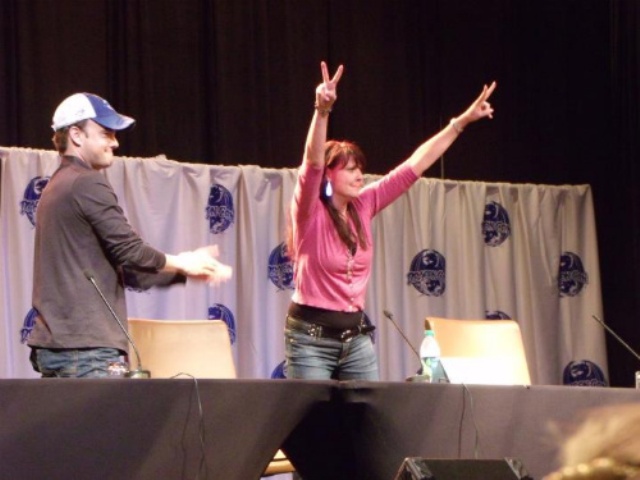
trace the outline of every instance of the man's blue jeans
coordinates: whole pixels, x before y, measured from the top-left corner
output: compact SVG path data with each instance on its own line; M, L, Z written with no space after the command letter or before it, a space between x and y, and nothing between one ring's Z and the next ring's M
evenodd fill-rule
M347 342L329 338L318 338L296 330L285 328L286 375L290 379L326 380L330 379L347 380L361 380L374 381L379 379L377 360L371 336L366 334L359 335Z
M58 349L32 348L30 359L34 370L41 373L43 378L50 377L67 377L74 378L107 377L108 373L107 369L110 362L120 361L121 352L113 348Z

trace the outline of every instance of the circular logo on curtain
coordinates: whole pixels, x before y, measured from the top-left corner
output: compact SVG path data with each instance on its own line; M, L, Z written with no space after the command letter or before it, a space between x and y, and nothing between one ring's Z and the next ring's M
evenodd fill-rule
M509 315L504 312L497 310L493 311L485 311L485 318L491 320L510 320L511 318Z
M230 310L222 304L216 303L208 308L208 320L221 320L225 322L228 328L231 344L234 344L236 339L236 329L234 316Z
M581 360L579 361L573 361L568 363L563 372L563 384L573 386L606 386L607 384L602 371L598 365L588 360Z
M24 192L23 198L20 202L20 215L26 215L32 225L35 226L35 218L37 206L43 191L50 179L50 177L46 177L36 176L29 182Z
M285 242L282 242L275 248L270 253L268 261L268 275L271 282L278 287L279 290L294 289L293 280L293 264L288 255L287 247Z
M418 253L412 260L409 273L407 275L408 283L421 293L428 296L440 296L444 294L446 286L446 261L444 256L436 250L426 249Z
M560 297L572 297L577 296L588 282L588 275L583 266L582 259L576 254L568 251L561 254L560 261L558 283Z
M501 245L511 234L510 220L507 210L500 204L492 201L485 205L483 222L481 226L485 244L492 247Z
M20 331L21 337L21 343L25 344L28 340L28 338L34 327L36 322L36 318L38 314L37 310L35 308L31 308L25 317L23 322L23 326Z
M284 360L281 362L275 367L270 376L271 379L286 379L286 360Z
M211 186L206 209L206 217L209 221L209 229L211 233L216 234L224 232L234 221L235 214L232 195L226 188L219 184L215 184Z

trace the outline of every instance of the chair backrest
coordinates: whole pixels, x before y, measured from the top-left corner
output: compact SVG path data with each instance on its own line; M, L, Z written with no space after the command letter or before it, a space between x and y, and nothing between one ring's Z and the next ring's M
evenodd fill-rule
M531 383L529 371L519 325L515 320L476 320L427 317L440 346L443 365L450 378L453 383L471 383L517 385L527 385ZM451 376L455 375L470 377L458 382Z
M225 322L218 320L164 320L129 318L129 332L138 349L142 366L151 372L151 378L169 378L180 373L186 373L198 378L237 378L228 328ZM132 368L138 367L135 354L131 351L130 360Z
M227 324L220 320L160 320L136 318L128 318L129 332L138 349L142 366L151 372L151 378L169 378L181 373L186 373L198 378L237 378ZM295 472L295 469L282 451L278 451L263 473L263 477L283 473ZM131 368L138 367L135 354L130 356Z

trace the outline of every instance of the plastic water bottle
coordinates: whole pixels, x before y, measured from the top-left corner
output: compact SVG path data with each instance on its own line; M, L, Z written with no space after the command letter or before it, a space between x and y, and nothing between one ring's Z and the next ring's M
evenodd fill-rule
M425 377L425 381L432 382L438 381L435 378L435 374L439 371L439 367L441 351L433 330L427 329L425 331L425 335L420 347L420 354L422 365L422 376Z

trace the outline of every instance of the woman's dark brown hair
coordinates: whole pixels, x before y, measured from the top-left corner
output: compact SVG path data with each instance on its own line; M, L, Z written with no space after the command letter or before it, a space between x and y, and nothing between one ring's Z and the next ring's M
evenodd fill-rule
M331 201L331 197L326 196L326 188L327 180L323 179L319 194L322 202L330 216L341 240L347 247L354 254L358 246L364 249L368 248L365 235L361 220L354 206L350 202L347 207L347 214L352 220L356 229L355 236L349 227L347 222L342 217ZM330 140L325 145L325 169L329 169L344 168L352 157L359 170L364 171L366 160L362 151L356 144L346 141L340 141ZM295 255L293 244L293 233L290 221L287 230L287 247L289 258L294 259Z
M326 196L326 178L321 185L320 198L330 215L340 238L353 254L358 246L366 250L367 245L363 227L359 216L354 206L350 202L347 206L347 214L352 220L356 228L356 239L349 227L347 222L342 217L331 201L331 198ZM352 158L355 162L356 166L363 172L366 164L366 159L361 149L354 142L330 140L325 144L325 169L333 170L337 168L344 168Z

